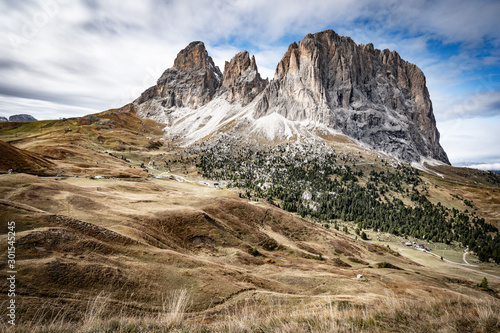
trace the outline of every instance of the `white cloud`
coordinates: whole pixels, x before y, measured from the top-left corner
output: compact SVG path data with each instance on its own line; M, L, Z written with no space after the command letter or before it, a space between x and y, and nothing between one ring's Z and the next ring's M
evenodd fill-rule
M464 98L448 104L442 104L438 107L442 110L437 115L439 120L447 120L461 118L489 117L500 116L500 91L492 91L490 92L479 92L470 94Z
M409 37L386 35L393 28L426 31L429 20L421 17L446 16L447 6L423 5L415 1L403 5L391 0L374 3L361 1L309 1L306 6L302 1L220 1L164 2L156 0L129 2L115 0L103 2L94 1L34 0L0 4L1 14L0 25L7 35L19 37L20 45L6 38L0 41L3 59L14 60L26 67L2 71L2 77L7 78L13 89L46 93L52 102L57 102L56 94L66 101L73 95L75 104L106 109L109 103L123 99L124 91L129 92L154 83L155 79L143 80L151 71L145 71L146 66L158 73L171 66L176 53L192 40L203 40L209 48L217 64L223 69L224 62L243 49L233 45L242 45L255 55L263 76L272 78L276 66L289 43L280 41L283 37L297 35L299 39L307 33L329 28L349 34L358 42L372 42L378 47L395 49L412 60L413 55L422 54L426 44L426 36ZM450 16L464 18L463 25L479 12L490 7L470 5L473 15L464 17L454 5ZM493 34L489 25L482 24L476 31L488 36ZM434 34L447 35L449 31L433 22ZM467 41L471 38L470 33L462 35Z
M500 163L496 163L488 164L484 163L486 164L473 164L466 166L468 167L486 171L491 170L500 170Z
M223 70L224 62L245 49L255 55L262 77L273 78L275 68L291 41L301 39L305 34L331 28L341 34L350 36L358 43L372 43L378 48L387 48L398 51L404 59L417 64L426 74L438 124L452 156L463 156L452 146L458 142L451 140L453 121L465 117L494 116L498 114L495 108L499 99L497 86L457 93L457 86L475 80L480 83L481 77L472 78L467 74L482 66L498 66L500 59L500 31L497 18L500 11L500 2L492 0L478 2L449 0L428 2L413 0L403 2L395 0L371 1L340 0L336 1L264 0L165 1L157 0L131 1L61 0L0 1L0 27L4 38L0 39L0 74L2 78L0 85L0 115L10 115L14 112L37 113L37 118L51 118L85 113L89 110L102 110L123 105L133 100L145 89L153 84L164 70L172 66L176 54L190 42L196 40L203 40L216 64ZM462 43L457 55L444 59L427 48L429 40L437 40L443 43ZM493 47L490 54L481 54L480 50L487 43ZM469 131L477 144L479 133ZM488 141L498 143L498 137L492 135Z
M466 119L462 118L452 119L444 121L439 121L437 123L441 136L440 142L447 153L451 163L455 165L459 163L474 161L488 163L492 163L500 161L500 152L498 148L500 141L500 115L494 117L484 118L479 117Z
M74 117L89 114L100 112L101 110L68 105L33 99L0 96L0 110L8 110L8 112L0 112L0 116L8 117L15 114L19 114L28 113L39 120L52 119L57 119L61 117Z
M442 40L447 43L466 42L470 44L482 43L485 38L495 39L497 43L500 36L500 32L498 29L498 15L500 11L500 2L493 0L476 2L451 0L431 1L414 0L404 1L382 1L385 5L392 7L384 21L385 26L397 29L404 27L416 34L429 34Z

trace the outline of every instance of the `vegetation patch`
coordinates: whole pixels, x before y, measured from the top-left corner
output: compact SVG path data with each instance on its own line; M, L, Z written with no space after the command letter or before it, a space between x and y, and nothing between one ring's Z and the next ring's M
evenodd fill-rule
M456 242L476 253L481 261L493 260L500 263L500 236L498 228L471 212L445 207L440 202L436 203L429 202L429 186L420 178L420 171L404 164L388 165L386 161L383 169L372 164L362 168L357 165L363 162L359 156L339 153L325 144L311 146L296 144L280 144L258 148L241 146L217 140L192 151L200 156L197 166L205 178L228 181L228 186L242 188L241 197L262 199L287 211L296 213L303 217L307 216L323 224L338 220L349 221L357 224L357 230L367 229L448 244ZM359 237L367 240L367 234L359 232ZM473 202L466 202L470 207Z
M369 265L369 263L361 259L356 258L352 257L349 257L348 259L353 262L356 263L365 265Z
M394 269L398 270L402 270L402 268L396 266L390 263L383 261L385 262L377 263L377 267L380 268Z
M343 261L339 258L332 258L332 262L335 266L339 267L348 268L352 267L351 265Z

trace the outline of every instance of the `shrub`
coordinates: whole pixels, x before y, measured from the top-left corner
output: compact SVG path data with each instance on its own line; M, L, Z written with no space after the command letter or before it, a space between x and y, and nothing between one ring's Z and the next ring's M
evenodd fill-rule
M488 284L487 278L485 277L483 277L483 278L479 286L480 286L481 289L487 290L489 289Z
M250 254L253 254L251 255L256 256L260 255L260 253L256 247L254 247L250 249Z

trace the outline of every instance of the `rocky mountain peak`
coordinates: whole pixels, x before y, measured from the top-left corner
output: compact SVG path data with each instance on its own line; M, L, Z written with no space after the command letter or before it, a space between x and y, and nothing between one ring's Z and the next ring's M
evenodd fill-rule
M292 54L293 54L293 58L295 62L296 60L295 50L298 48L297 42L293 42L293 43L289 45L287 52L284 55L282 59L278 64L275 73L274 79L279 79L283 77L284 75L290 71L290 63L292 58Z
M253 69L251 70L258 71L258 69L256 63L255 57L253 54L251 60L251 65L249 66Z
M222 86L227 87L231 86L238 78L242 76L247 69L256 70L252 66L249 54L246 50L235 55L229 62L227 60L225 63Z
M323 124L355 139L387 152L404 161L418 161L422 157L434 158L449 164L446 154L438 142L439 138L424 75L418 67L401 59L398 53L394 51L374 49L373 44L357 45L351 38L339 36L331 30L310 34L298 43L292 43L276 68L274 79L264 91L263 96L253 114L256 119L275 113L294 121L310 120Z
M226 100L230 102L239 101L243 106L249 103L264 89L268 82L267 80L263 80L258 72L258 70L254 56L250 57L248 51L244 51L237 54L228 62L226 60L222 82L223 92L226 91L228 92Z
M174 66L166 70L159 79L156 85L146 90L136 101L137 105L147 104L140 108L141 112L140 115L144 117L151 117L160 108L169 109L181 107L186 107L194 109L204 105L210 101L218 90L221 84L222 74L209 55L203 42L192 42L184 49L179 52L174 62Z
M178 70L190 70L194 69L215 67L212 58L208 54L208 53L203 42L199 41L195 41L190 43L187 47L179 52L174 62L174 67Z
M202 42L193 42L178 54L173 67L166 70L155 85L147 90L134 102L140 116L152 118L163 122L169 126L168 133L189 143L196 142L223 128L227 131L231 125L240 136L264 134L269 140L317 136L317 127L343 134L366 145L406 162L420 162L428 158L449 164L446 154L440 144L431 102L424 75L418 67L403 60L396 51L374 49L373 44L356 44L351 38L340 36L331 30L305 35L303 40L291 44L276 68L274 78L270 83L260 77L255 60L247 51L241 52L225 63L224 76L214 64Z
M11 122L29 122L36 121L38 120L34 117L28 114L16 114L18 115L14 115L10 116L8 121Z

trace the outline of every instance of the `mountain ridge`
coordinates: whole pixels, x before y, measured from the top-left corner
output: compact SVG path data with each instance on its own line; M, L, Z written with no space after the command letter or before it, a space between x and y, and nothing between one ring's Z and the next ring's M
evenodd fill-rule
M258 136L266 138L270 141L277 139L300 140L304 137L318 137L318 131L325 133L341 133L372 148L386 153L399 160L410 163L431 159L450 165L447 155L439 143L439 135L424 74L417 66L403 60L396 51L374 49L373 44L358 45L350 38L337 35L334 31L329 30L309 35L298 43L292 43L276 68L274 78L269 82L260 78L254 56L250 59L247 51L238 53L230 62L226 62L224 74L215 66L202 42L194 42L179 53L171 69L166 70L155 86L148 89L133 103L141 117L154 119L165 124L165 134L181 141L186 145L201 141L220 131L235 133L245 137ZM179 66L180 63L190 63L188 67ZM197 70L197 76L193 77L193 67ZM192 65L192 59L197 59L198 64Z
M13 115L8 118L6 117L0 117L0 122L28 122L37 121L37 119L32 116L28 114L15 114L17 115Z

